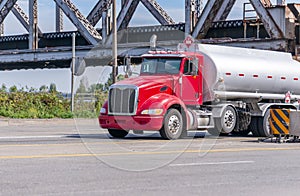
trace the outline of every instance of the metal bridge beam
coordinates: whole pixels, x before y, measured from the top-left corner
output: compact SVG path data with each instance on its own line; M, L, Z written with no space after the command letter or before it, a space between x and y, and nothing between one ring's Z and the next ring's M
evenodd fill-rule
M237 0L224 0L222 3L220 10L218 11L216 16L214 20L215 21L221 21L226 20L236 1Z
M203 1L201 0L185 0L185 32L186 34L190 34L193 29L198 21L202 12Z
M265 8L266 7L271 7L272 5L271 0L261 0L261 1Z
M0 36L3 36L4 34L4 23L0 24Z
M0 0L0 23L1 25L4 21L4 20L7 16L13 7L17 0Z
M117 19L117 28L118 30L127 28L138 5L140 0L126 0L122 3L124 3L120 12Z
M192 4L191 0L185 0L185 32L186 34L190 34L192 30L192 15L191 17L192 11Z
M29 24L29 18L21 7L16 3L15 4L12 9L11 12L12 10L12 12L16 17L25 29L29 32L30 29ZM42 33L39 27L38 30L39 35L43 34Z
M76 27L81 34L90 44L97 45L100 40L102 39L100 35L94 28L90 23L82 14L70 0L54 0L58 6L62 9L65 14L71 21Z
M60 7L56 5L56 32L59 32L63 31L63 11L59 8Z
M271 38L280 39L280 38L284 38L284 35L282 31L275 21L270 13L265 8L261 0L250 0L250 2L256 11L258 15L263 23L266 30Z
M127 28L138 5L140 0L126 0L122 1L122 8L117 18L117 31ZM112 34L110 34L105 43L106 45L110 45L112 42L112 38L113 38Z
M108 9L111 5L112 4L112 0L101 0L97 2L97 3L89 14L88 13L87 20L92 24L90 25L96 26L96 25L100 20L102 18L102 14L103 12L108 10Z
M157 2L156 0L141 0L141 1L144 5L151 13L159 22L160 24L165 25L175 24L175 22L167 13Z
M288 4L288 7L295 17L296 18L300 21L300 4Z
M192 36L195 38L204 38L207 33L210 27L221 7L223 3L223 0L212 0L208 1L197 23L192 33Z
M29 44L29 49L36 50L38 47L38 30L37 23L38 17L37 4L37 0L29 0Z

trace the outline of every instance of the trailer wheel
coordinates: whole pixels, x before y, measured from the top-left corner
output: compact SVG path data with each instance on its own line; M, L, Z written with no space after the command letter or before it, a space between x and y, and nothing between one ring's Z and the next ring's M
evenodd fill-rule
M164 123L162 128L160 131L161 136L165 139L172 140L174 140L180 138L183 132L183 121L181 113L178 110L174 109L169 109L166 115L165 114Z
M110 129L108 129L109 134L114 137L117 138L123 138L128 135L128 131L124 130Z
M214 120L215 124L215 128L213 129L208 129L208 132L212 135L216 136L221 135L227 135L233 131L236 125L237 121L237 115L235 109L231 106L226 106L221 116L221 118L215 118Z
M260 134L257 136L263 137L267 137L271 136L270 123L269 125L270 114L270 110L267 110L267 111L264 116L265 117L259 117L257 121L258 133Z

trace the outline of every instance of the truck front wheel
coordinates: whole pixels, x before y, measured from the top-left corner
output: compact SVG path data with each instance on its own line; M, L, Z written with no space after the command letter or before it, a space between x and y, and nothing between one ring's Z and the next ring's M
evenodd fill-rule
M110 129L108 129L109 134L114 137L117 138L124 138L126 135L127 137L128 131L124 130Z
M163 126L160 131L161 136L165 139L174 140L180 138L182 134L183 130L183 121L181 113L176 109L169 109L166 115L165 114L164 122Z

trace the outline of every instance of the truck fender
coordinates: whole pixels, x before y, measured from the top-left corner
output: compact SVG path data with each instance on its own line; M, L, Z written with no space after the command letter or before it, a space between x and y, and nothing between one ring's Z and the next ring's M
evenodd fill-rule
M212 114L213 118L221 118L222 116L223 111L224 111L227 106L231 106L235 111L237 115L237 111L234 105L232 104L216 104L218 105L213 105L212 108Z
M293 109L297 110L297 107L296 106L292 104L278 103L265 103L263 104L259 104L259 107L261 111L261 114L257 116L261 116L261 117L265 116L265 115L268 110L268 109L273 108L280 108Z
M161 93L150 97L141 107L141 111L143 107L144 108L148 108L150 104L151 105L159 105L165 110L165 114L166 113L168 109L176 105L180 106L183 110L184 114L182 114L184 119L186 120L186 124L188 127L190 120L190 118L188 114L188 111L184 103L178 97L171 95L163 93Z

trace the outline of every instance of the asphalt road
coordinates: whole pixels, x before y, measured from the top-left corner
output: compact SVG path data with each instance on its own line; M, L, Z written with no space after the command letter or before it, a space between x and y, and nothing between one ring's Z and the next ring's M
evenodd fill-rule
M299 168L300 162L300 143L284 143L258 142L257 138L251 137L221 137L217 138L210 136L204 132L197 133L195 137L190 136L186 139L171 141L162 140L157 133L149 133L145 135L136 135L130 134L127 138L122 140L110 138L105 131L99 129L96 120L79 120L65 122L60 120L49 123L16 124L0 127L0 195L152 195L258 195L298 195L300 191L300 172Z

